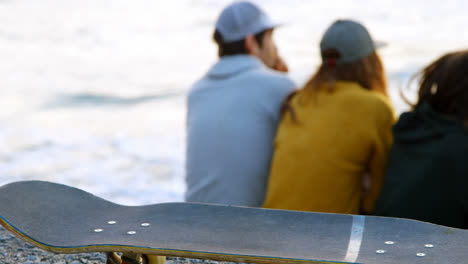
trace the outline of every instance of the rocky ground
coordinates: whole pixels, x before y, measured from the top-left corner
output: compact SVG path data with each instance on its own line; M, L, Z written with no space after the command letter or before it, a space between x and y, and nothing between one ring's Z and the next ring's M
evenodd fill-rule
M16 264L20 263L27 264L46 264L50 263L65 264L84 264L82 263L92 264L105 263L106 261L105 255L101 253L81 254L74 254L64 255L47 252L37 248L17 238L4 229L0 227L0 263L5 264Z
M69 254L55 254L37 248L17 238L4 229L0 225L0 264L46 264L50 263L63 264L102 264L106 263L106 259L105 254L101 253ZM207 260L176 258L168 258L165 264L232 264L228 262L219 262Z

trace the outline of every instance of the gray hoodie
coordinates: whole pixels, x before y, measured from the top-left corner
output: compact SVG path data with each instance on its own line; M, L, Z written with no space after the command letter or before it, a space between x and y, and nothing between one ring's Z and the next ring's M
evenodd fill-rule
M187 133L186 172L187 193L185 201L194 202L213 203L246 206L261 206L263 202L273 149L273 142L280 117L279 109L284 99L295 87L294 83L283 74L269 69L256 57L244 55L222 57L209 71L203 78L194 84L190 91L188 99Z

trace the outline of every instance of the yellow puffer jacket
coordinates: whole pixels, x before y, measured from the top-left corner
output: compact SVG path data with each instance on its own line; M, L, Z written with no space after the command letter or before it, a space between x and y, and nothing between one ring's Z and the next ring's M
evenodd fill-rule
M356 83L348 82L337 82L333 91L323 88L311 96L308 91L303 90L294 95L291 102L295 117L294 122L290 111L284 114L277 132L271 170L264 207L268 208L309 211L357 214L361 212L369 213L373 211L383 183L388 153L392 143L392 133L391 128L395 120L393 110L387 98L381 94L364 89ZM371 176L371 186L364 198L362 184L365 173Z

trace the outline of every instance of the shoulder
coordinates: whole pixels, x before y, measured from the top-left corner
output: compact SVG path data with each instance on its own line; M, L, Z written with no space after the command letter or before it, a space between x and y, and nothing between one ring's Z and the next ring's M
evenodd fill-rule
M463 160L463 163L466 163L466 154L468 151L468 133L461 123L458 128L446 133L444 139L444 145L451 150L446 152L455 160L459 160L459 159Z
M368 112L369 116L372 116L379 121L387 123L395 123L395 115L394 110L389 98L381 93L362 89L361 97L362 107L365 107L367 112Z
M373 107L369 112L373 113L373 120L380 128L385 129L389 129L389 132L396 122L396 116L393 108L390 102L389 98L379 93L372 92L376 99L374 100L372 105Z
M383 128L387 129L392 127L396 120L395 114L389 98L385 95L379 92L372 91L362 88L349 89L343 97L341 102L345 103L349 115L354 115L357 121L369 126Z
M347 106L352 105L352 108L357 112L364 114L371 117L374 116L380 116L384 115L388 118L394 119L394 111L389 98L385 95L379 92L371 91L362 87L358 84L353 82L338 82L335 87L340 91L339 94L341 94L340 98L341 103L346 103Z
M393 116L394 111L389 98L379 92L369 91L368 93L369 97L369 101L373 103L371 104L375 109L380 111L381 112L385 112L388 114L392 114Z
M203 76L203 77L194 82L188 91L188 96L189 98L196 95L201 92L202 92L207 89L208 89L213 86L212 81L211 83L209 79L207 76Z
M296 85L285 73L278 72L267 68L266 67L262 67L249 72L247 77L256 81L260 84L271 87L274 87L282 89L293 90L295 89Z
M269 107L273 107L272 111L277 112L276 110L283 102L288 95L296 90L296 84L291 79L286 76L286 74L267 69L265 66L251 71L245 74L243 81L242 81L248 89L250 96L257 98L258 102Z

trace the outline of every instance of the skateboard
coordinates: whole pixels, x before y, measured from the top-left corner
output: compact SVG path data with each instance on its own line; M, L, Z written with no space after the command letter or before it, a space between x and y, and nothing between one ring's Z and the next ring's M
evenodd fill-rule
M169 256L239 262L270 263L359 263L394 264L399 263L450 264L468 263L468 231L411 220L383 217L319 213L191 203L168 203L140 206L125 206L116 204L74 187L43 181L22 181L0 186L0 224L16 236L43 250L63 254L94 252L118 252L162 256Z

